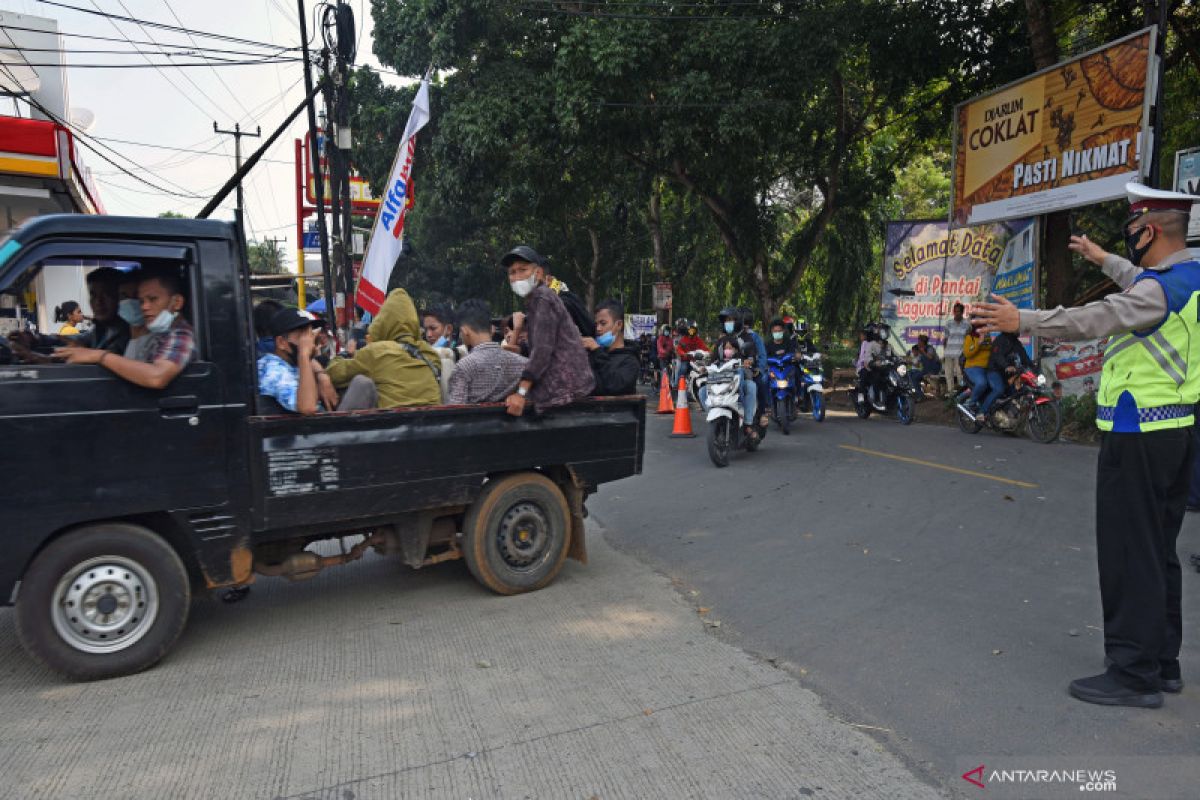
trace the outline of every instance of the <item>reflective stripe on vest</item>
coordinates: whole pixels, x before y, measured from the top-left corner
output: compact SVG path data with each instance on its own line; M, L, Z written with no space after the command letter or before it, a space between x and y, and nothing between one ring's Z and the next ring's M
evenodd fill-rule
M1137 432L1184 427L1194 422L1192 407L1200 397L1200 261L1186 260L1160 270L1142 272L1137 281L1152 280L1161 287L1167 303L1167 313L1160 324L1150 329L1114 336L1104 353L1102 375L1097 396L1097 425L1102 431Z

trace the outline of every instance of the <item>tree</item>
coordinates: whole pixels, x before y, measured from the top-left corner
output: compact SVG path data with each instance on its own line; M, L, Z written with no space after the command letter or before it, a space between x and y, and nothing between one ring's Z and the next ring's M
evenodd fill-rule
M283 274L288 272L286 252L280 247L279 240L267 239L260 242L251 240L247 245L249 266L252 273L268 275Z

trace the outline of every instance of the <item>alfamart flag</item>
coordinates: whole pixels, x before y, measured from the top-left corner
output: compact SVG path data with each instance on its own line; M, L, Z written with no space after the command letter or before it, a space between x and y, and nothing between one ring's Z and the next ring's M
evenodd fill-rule
M401 252L404 225L408 211L412 204L411 189L411 173L417 132L426 125L430 118L428 93L429 83L425 79L420 86L392 167L386 191L376 217L365 255L355 300L357 305L374 315L378 312L385 298L388 280Z

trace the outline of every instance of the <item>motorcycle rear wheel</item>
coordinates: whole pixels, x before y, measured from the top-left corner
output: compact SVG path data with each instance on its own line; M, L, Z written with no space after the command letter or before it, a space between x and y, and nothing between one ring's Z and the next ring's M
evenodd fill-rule
M858 398L858 391L851 389L850 394L851 402L858 417L862 419L868 419L872 410L868 402L865 398L860 402Z
M721 469L729 464L729 454L731 447L731 420L726 417L718 417L707 424L707 446L709 455L714 465Z
M896 400L896 409L898 421L903 425L909 425L914 421L915 415L915 409L912 396L907 393L901 393Z
M1062 413L1058 402L1053 401L1047 403L1035 404L1030 411L1027 421L1027 428L1031 439L1037 442L1047 444L1057 439L1061 431L1062 425Z

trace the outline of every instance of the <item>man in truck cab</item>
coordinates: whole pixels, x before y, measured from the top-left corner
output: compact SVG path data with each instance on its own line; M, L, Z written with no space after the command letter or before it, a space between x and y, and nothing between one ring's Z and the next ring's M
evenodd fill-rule
M143 319L149 339L141 350L141 359L128 358L103 349L82 347L61 347L54 354L72 364L99 364L125 380L145 388L164 389L196 355L196 338L191 326L183 316L185 302L184 283L177 268L151 268L144 271L138 286L138 293Z
M130 339L130 326L119 312L119 287L128 280L128 274L111 267L101 267L88 273L86 279L94 326L85 333L68 338L55 335L37 336L27 332L18 332L11 335L14 353L25 363L46 363L52 360L46 355L52 348L66 344L123 354Z

